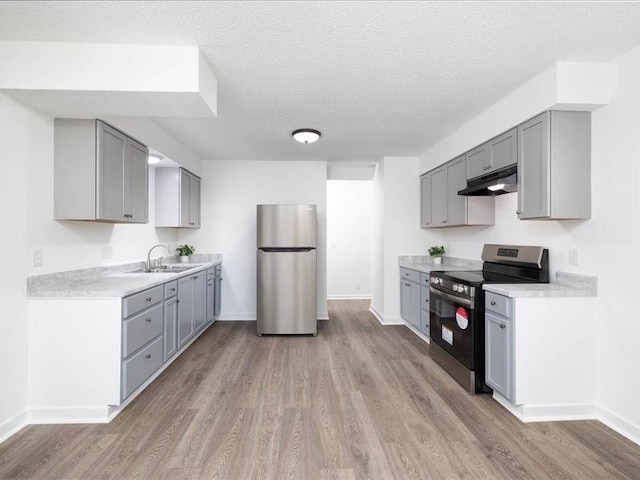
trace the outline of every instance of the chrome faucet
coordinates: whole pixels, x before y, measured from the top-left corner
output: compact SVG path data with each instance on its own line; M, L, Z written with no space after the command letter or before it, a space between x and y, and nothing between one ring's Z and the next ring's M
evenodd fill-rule
M159 244L150 248L148 252L146 264L146 267L145 265L146 270L151 270L152 268L151 258L150 257L153 250L157 247L162 247L166 248L169 253L171 253L171 251L168 246L167 246L163 244ZM160 262L161 262L163 257L160 257Z

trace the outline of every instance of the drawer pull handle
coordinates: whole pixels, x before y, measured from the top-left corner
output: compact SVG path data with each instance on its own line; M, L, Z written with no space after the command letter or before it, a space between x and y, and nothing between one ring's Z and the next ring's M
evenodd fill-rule
M145 358L150 359L152 355L151 354L147 354L146 353Z
M152 300L152 298L151 297L147 297L144 299L148 302L151 302Z
M209 286L210 286L213 284L211 283L206 284Z
M491 301L490 303L493 307L494 305L495 307L496 303L495 301Z
M151 323L151 318L146 318L146 322L149 323Z
M194 276L193 279L194 280L198 279L200 277L198 276Z
M405 283L405 286L410 287L408 286L412 286L408 283Z
M504 324L500 324L500 328L503 329L507 328L506 327Z
M169 289L173 292L174 292L177 290L174 288Z

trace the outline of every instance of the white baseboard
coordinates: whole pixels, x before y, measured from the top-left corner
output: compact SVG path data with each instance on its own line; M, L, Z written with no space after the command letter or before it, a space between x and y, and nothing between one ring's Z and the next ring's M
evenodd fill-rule
M397 317L399 318L388 317L386 318L372 306L370 305L369 310L379 322L383 325L405 325L404 319Z
M216 321L222 321L220 322L229 321L256 321L256 313L254 312L252 313L225 313L216 318ZM328 312L324 312L317 312L317 320L329 320Z
M335 294L327 297L327 300L369 300L371 299L371 295L369 294Z
M25 410L12 417L0 425L0 443L1 443L16 433L29 424L28 419L29 415L28 410Z
M640 428L621 418L609 411L599 406L598 413L598 420L613 430L637 444L640 445Z
M112 407L75 407L71 408L65 407L56 407L48 408L45 407L41 408L30 408L28 417L29 419L28 424L64 424L97 423L108 423L118 414L121 409L117 408L115 412Z
M499 393L494 390L493 398L505 408L520 420L525 423L561 421L584 420L598 420L598 407L594 404L569 404L547 405L514 405Z

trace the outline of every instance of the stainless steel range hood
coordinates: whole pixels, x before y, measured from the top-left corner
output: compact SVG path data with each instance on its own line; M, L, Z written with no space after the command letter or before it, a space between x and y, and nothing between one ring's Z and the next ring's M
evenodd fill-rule
M502 169L467 181L467 188L458 191L458 195L471 196L494 196L517 191L517 166L513 165Z

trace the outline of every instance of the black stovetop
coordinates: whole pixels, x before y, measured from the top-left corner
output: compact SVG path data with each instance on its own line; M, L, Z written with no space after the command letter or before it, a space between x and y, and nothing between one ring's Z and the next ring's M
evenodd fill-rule
M472 286L480 286L486 283L504 284L509 283L515 284L518 283L549 283L537 278L528 278L520 276L513 276L487 271L479 270L459 271L454 270L450 271L432 271L429 275L449 279L455 282Z

